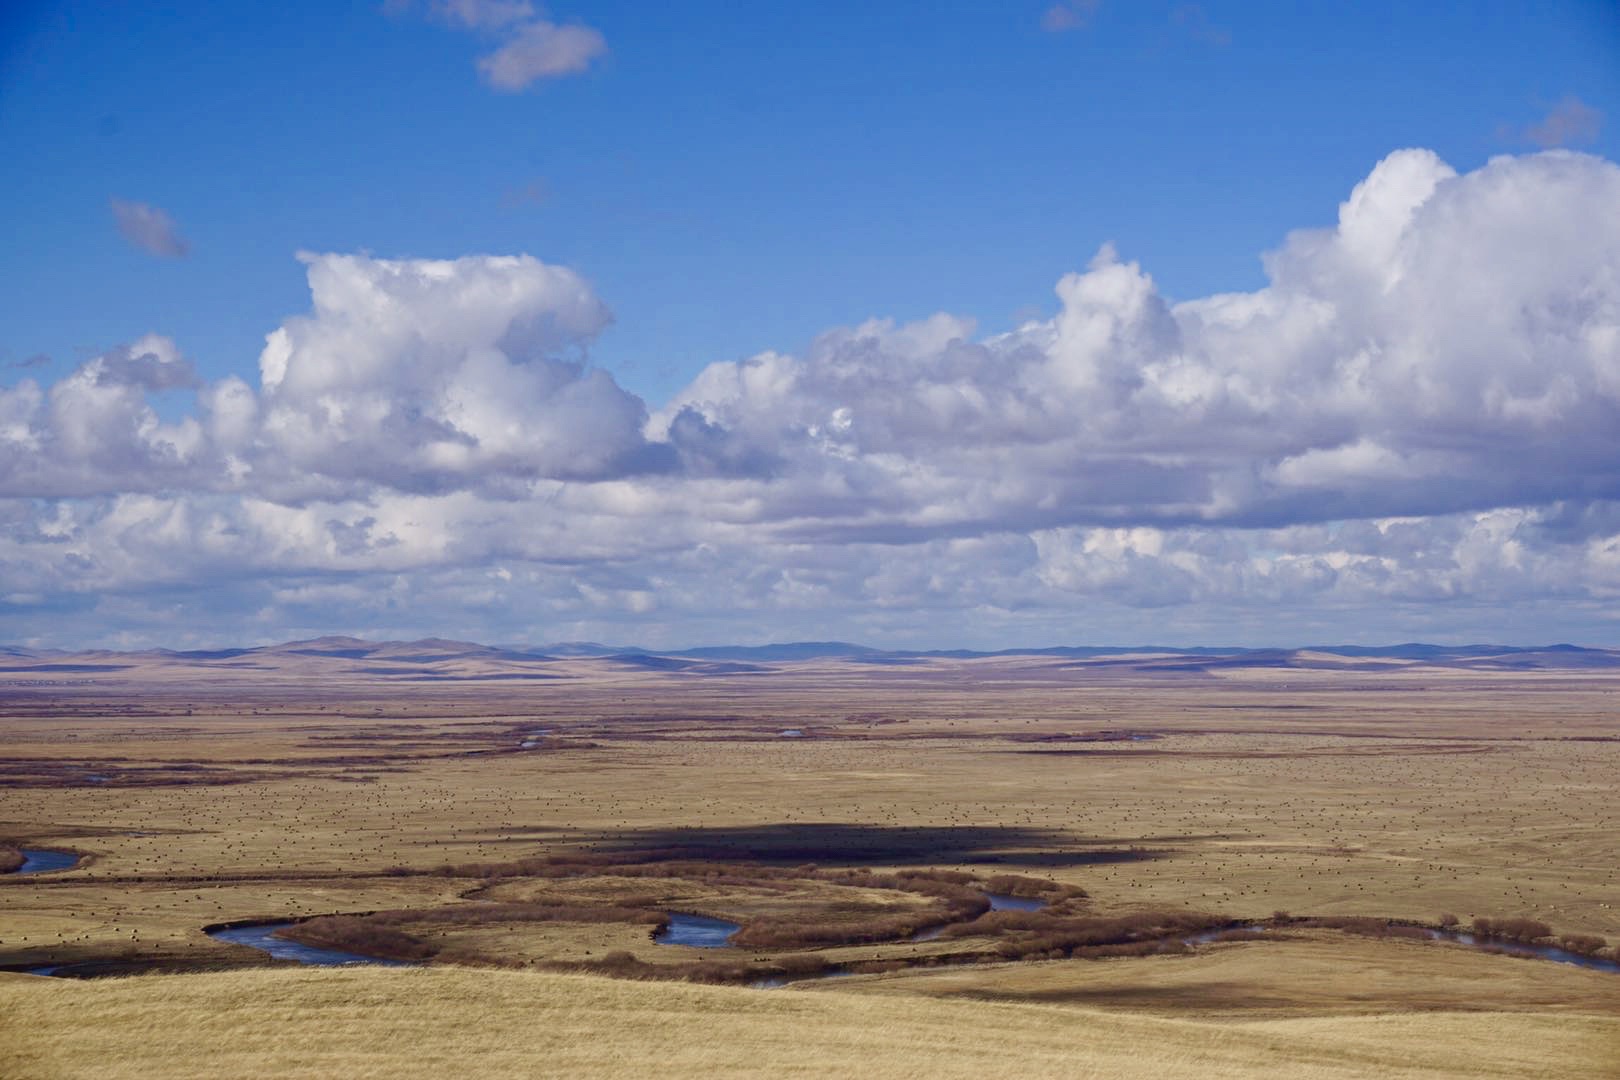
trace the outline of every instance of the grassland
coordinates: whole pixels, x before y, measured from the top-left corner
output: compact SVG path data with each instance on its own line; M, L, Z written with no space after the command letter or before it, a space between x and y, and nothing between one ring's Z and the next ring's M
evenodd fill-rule
M1323 1080L1370 1076L1438 1080L1467 1077L1544 1078L1596 1075L1620 1038L1620 1020L1576 1015L1447 1013L1292 1019L1233 1025L1038 1005L945 1001L906 995L877 999L839 993L788 993L525 972L394 970L275 970L89 981L0 980L0 1012L12 1027L0 1047L0 1073L13 1077L97 1076L113 1080L203 1077L425 1077L455 1074L497 1078L548 1075L580 1077L819 1075L884 1077L1092 1077L1192 1080L1278 1076Z
M85 1076L107 1032L166 1016L199 1033L166 1074L156 1058L126 1061L127 1075L182 1075L183 1058L220 1063L206 1036L262 1000L275 1018L223 1071L272 1073L290 1029L328 1034L365 1068L390 1076L406 986L427 999L492 986L485 1042L503 1046L504 1001L589 997L670 1018L637 1049L619 1050L608 1004L568 1029L599 1053L580 1075L632 1074L636 1053L667 1053L694 1072L727 1070L701 1020L686 1051L664 1046L688 1014L714 1010L768 1061L826 1066L889 1052L890 1073L909 1076L902 1057L973 1017L977 1074L1083 1075L1063 1059L1113 1075L1262 1075L1268 1061L1290 1075L1467 1075L1602 1075L1620 1014L1620 976L1296 923L1262 941L1145 950L1169 955L1041 961L1035 928L951 905L998 875L1018 875L1054 892L1068 929L1159 921L1366 917L1432 925L1441 917L1541 920L1558 932L1620 944L1620 816L1614 796L1620 744L1613 673L1250 669L1188 676L1024 657L880 667L825 661L776 664L769 673L695 674L572 662L544 681L385 686L375 677L256 671L197 678L135 667L67 682L16 684L0 701L0 847L65 847L86 856L71 872L0 877L0 969L66 963L82 974L163 970L213 973L82 982L18 977L4 982L5 1014L33 1018L0 1031L0 1052ZM427 972L312 972L266 967L263 953L209 939L202 927L236 920L360 915L326 930L383 929L425 944ZM698 951L653 944L650 931L663 910L695 911L744 923L746 948ZM892 971L768 992L655 980L731 977L792 965ZM463 1013L468 1032L439 1040L436 1020L408 1039L425 1061L478 1038L480 1020ZM1154 1073L1106 1050L1151 1029L1167 1049ZM1082 1014L1094 1058L1076 1056L1071 1028ZM328 1006L346 993L374 1004L365 1016ZM911 933L944 920L955 927L926 942ZM484 1071L523 1071L516 1049ZM643 982L564 974L567 970L637 975ZM803 1033L769 1031L788 1009ZM835 1028L871 1016L842 1042ZM833 928L823 940L793 928Z

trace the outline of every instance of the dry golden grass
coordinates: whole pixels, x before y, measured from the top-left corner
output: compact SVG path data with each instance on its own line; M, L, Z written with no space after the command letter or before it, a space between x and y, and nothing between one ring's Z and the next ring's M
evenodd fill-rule
M343 970L339 969L159 976L77 983L13 978L0 980L0 1074L20 1080L251 1077L567 1076L580 1078L811 1075L885 1077L1094 1077L1190 1080L1287 1076L1300 1079L1497 1077L1519 1079L1601 1075L1620 1046L1620 1019L1574 1015L1437 1014L1274 1021L1240 1025L1171 1020L1047 1006L774 992L561 975L459 970Z
M587 669L571 682L390 688L241 681L183 686L160 679L74 688L0 704L0 740L18 771L0 774L0 842L71 848L88 856L77 870L29 878L0 877L0 966L159 959L199 966L261 963L258 952L212 941L201 927L222 921L449 905L538 894L615 904L627 897L742 919L834 913L841 900L830 887L786 893L637 878L506 882L390 874L386 871L690 842L786 864L920 866L1035 875L1086 888L1099 915L1162 907L1260 919L1279 909L1302 915L1525 917L1620 944L1620 821L1612 810L1620 753L1612 675L1246 671L1217 678L1128 677L1024 659L884 668L803 663L769 676L696 678ZM1087 1017L1088 1026L1221 1014L1223 996L1267 1004L1236 1013L1277 1018L1282 1026L1244 1026L1256 1042L1207 1044L1268 1056L1299 1040L1298 1076L1368 1075L1377 1061L1489 1066L1505 1076L1532 1049L1566 1065L1582 1057L1544 1032L1612 1031L1584 1015L1613 1015L1620 976L1315 931L1305 943L1207 947L1198 957L962 968L826 984L808 999L860 990L861 1009L897 1009L892 1031L948 1031L982 1005L925 1000L940 994L1123 1005L1133 1016ZM435 945L514 960L581 961L624 950L648 960L688 959L629 924L436 925ZM424 974L275 972L243 977L241 994L278 994L273 1015L295 1015L294 988L376 976L363 998L390 1016L413 1005L390 996ZM1060 1071L1061 1022L1028 1020L1032 1050L1020 1057L977 1020L959 1038L990 1038L1022 1074ZM34 981L5 987L6 1000L43 1017L114 990ZM835 963L922 958L973 942L944 941L835 947L819 953ZM1449 1032L1411 1057L1365 1057L1375 1032L1412 1042L1430 1021ZM425 1060L437 1060L440 1026L429 1021L406 1041ZM696 988L632 986L622 992L710 1003ZM186 996L185 979L103 984ZM772 1043L760 1020L761 1053L791 1060L793 1032ZM736 1024L806 1005L738 1006ZM1224 1060L1186 1057L1186 1075L1221 1075ZM923 898L865 891L861 903L916 906ZM1477 1008L1517 1014L1511 1023L1452 1015ZM494 1019L484 1042L524 1041ZM1007 1014L1071 1019L1073 1006ZM1095 741L1105 733L1157 735L1147 741ZM1362 1073L1331 1071L1332 1047ZM1002 1067L963 1051L980 1076ZM692 1035L696 1055L730 1053ZM520 750L529 733L544 731L544 745ZM1344 1013L1400 1013L1346 1021Z
M797 991L930 996L1015 1003L1065 1005L1122 1012L1242 1022L1300 1017L1471 1011L1606 1015L1620 1020L1620 978L1611 973L1486 953L1443 943L1366 939L1333 933L1289 931L1269 940L1204 946L1195 953L1146 960L1064 961L911 970L799 985Z

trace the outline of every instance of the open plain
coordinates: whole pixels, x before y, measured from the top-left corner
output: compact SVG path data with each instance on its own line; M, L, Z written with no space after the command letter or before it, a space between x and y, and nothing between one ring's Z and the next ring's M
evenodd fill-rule
M76 852L72 869L0 875L0 969L0 1075L427 1075L452 1055L481 1075L524 1075L546 1063L571 1075L668 1074L866 1070L869 1075L1604 1076L1620 1067L1620 902L1618 667L1550 653L1499 663L1290 654L1230 662L1168 655L716 659L628 656L527 657L443 641L389 645L329 640L228 655L112 654L19 658L0 708L0 848ZM208 936L205 927L288 920L290 938L423 964L424 969L311 970ZM729 946L705 950L654 941L672 911L740 924ZM1587 959L1591 968L1495 951L1527 942ZM988 894L1027 896L1039 911L989 911ZM1443 929L1480 931L1472 944L1434 937Z

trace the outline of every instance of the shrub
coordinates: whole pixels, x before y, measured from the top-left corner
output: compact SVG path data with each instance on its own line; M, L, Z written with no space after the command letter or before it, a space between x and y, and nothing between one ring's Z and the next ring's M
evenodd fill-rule
M983 883L983 888L988 892L1021 898L1040 899L1053 903L1068 899L1086 898L1088 894L1083 888L1042 879L1019 875L1004 874L991 877Z
M437 953L437 947L407 934L371 922L365 917L327 916L307 920L279 931L278 936L313 946L337 949L380 958L404 960L426 960Z
M1570 952L1585 956L1595 956L1607 945L1606 941L1603 937L1592 935L1563 935L1559 940L1561 947Z
M20 849L10 845L0 845L0 873L7 873L14 872L21 868L25 859Z
M1493 919L1480 917L1473 920L1473 928L1476 935L1483 938L1491 938L1526 943L1552 936L1552 930L1547 924L1527 918L1513 918Z

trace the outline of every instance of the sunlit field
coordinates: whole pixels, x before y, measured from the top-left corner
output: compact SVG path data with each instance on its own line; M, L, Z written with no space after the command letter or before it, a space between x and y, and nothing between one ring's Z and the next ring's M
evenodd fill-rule
M1019 658L873 667L827 661L776 664L768 674L665 674L578 661L547 683L384 686L376 678L307 682L241 675L188 684L139 672L69 685L12 688L1 729L0 843L80 853L72 870L0 876L0 968L59 966L58 978L5 977L0 1062L6 1075L391 1075L476 1052L484 1075L517 1075L566 1051L572 1075L633 1075L655 1053L672 1074L842 1069L870 1059L872 1075L1387 1075L1601 1075L1620 1043L1620 975L1425 937L1443 926L1556 945L1606 961L1620 944L1614 676L1600 673L1268 670L1176 675ZM421 963L425 969L306 970L209 937L203 928L251 920L299 920L290 938ZM730 946L698 949L653 940L673 910L739 923ZM120 1039L156 1023L178 1034L110 1065ZM986 893L1021 895L1044 905L1039 912L988 911Z
M1602 1075L1620 1029L1613 1017L1453 1012L1347 1017L1333 1015L1238 1024L1175 1020L1036 1005L941 1001L911 996L878 1000L841 993L803 994L503 970L282 970L76 982L0 976L0 1001L9 1024L0 1063L7 1076L185 1077L262 1076L325 1078L466 1075L505 1077L548 1075L588 1077L814 1075L897 1077L1103 1077L1188 1079L1284 1076L1321 1080L1373 1076L1447 1080L1465 1077L1538 1078Z

